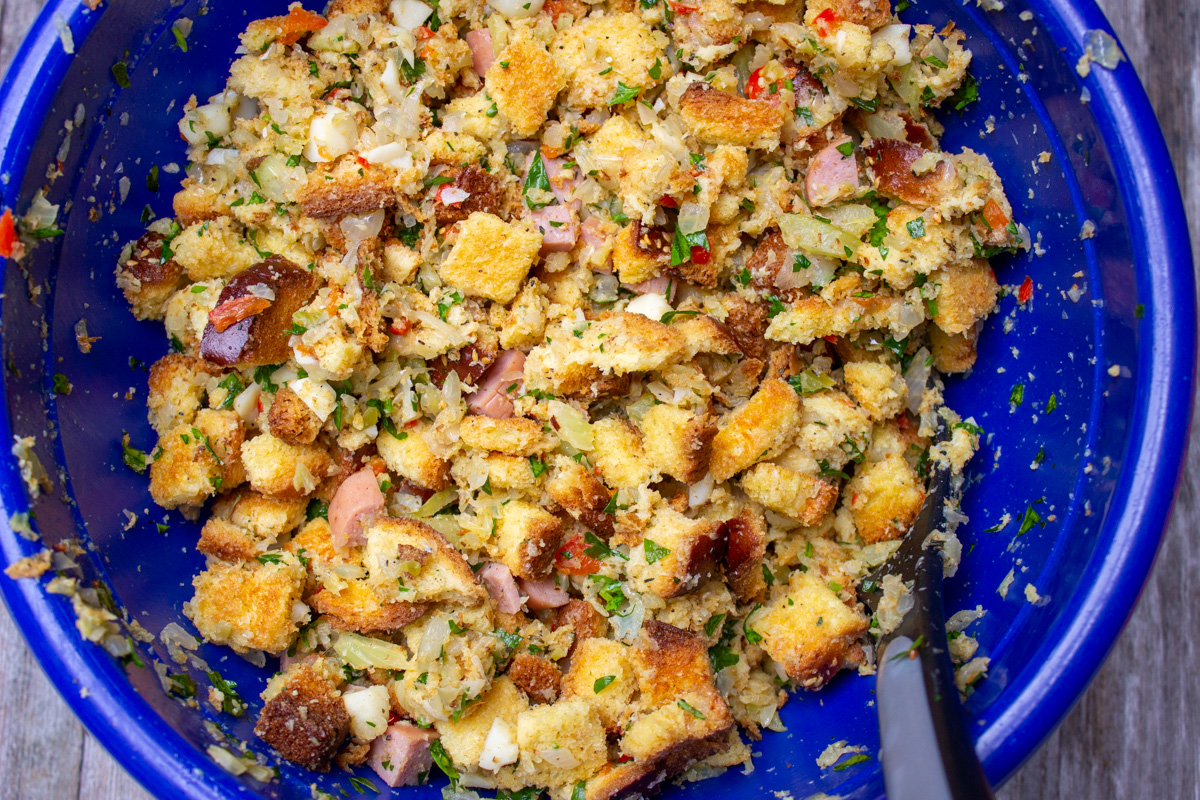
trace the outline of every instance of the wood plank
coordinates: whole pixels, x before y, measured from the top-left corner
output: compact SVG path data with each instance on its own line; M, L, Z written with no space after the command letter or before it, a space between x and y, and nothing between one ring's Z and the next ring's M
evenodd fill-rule
M90 733L85 739L79 781L78 796L79 800L153 800L151 796L131 777L124 770Z

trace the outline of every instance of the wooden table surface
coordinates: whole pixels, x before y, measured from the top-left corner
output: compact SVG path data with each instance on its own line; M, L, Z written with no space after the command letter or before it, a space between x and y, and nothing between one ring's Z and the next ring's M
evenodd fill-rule
M1200 437L1193 435L1191 453L1168 534L1150 581L1131 620L1100 674L1060 727L998 795L1003 800L1200 799L1200 683L1195 674L1200 625L1200 536L1195 533L1200 517ZM0 800L146 800L150 797L79 723L37 666L4 608L0 604L0 732ZM1187 179L1200 171L1200 0L1099 0L1147 89L1163 127L1187 205L1194 252L1200 264L1200 183ZM44 0L0 0L0 73L6 67Z

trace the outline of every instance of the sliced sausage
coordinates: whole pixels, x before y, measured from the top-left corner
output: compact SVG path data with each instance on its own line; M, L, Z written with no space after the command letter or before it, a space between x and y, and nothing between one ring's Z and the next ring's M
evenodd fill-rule
M338 547L365 544L363 521L384 511L385 498L379 487L374 471L368 467L353 474L340 485L329 504L328 513L332 542Z

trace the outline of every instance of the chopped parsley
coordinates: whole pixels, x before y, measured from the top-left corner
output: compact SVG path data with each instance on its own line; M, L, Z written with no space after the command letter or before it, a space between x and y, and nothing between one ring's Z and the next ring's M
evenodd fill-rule
M643 538L644 550L647 564L654 564L669 555L671 551L667 548L657 544L648 538Z
M642 86L628 86L619 80L617 91L607 103L608 106L620 105L635 100L642 90Z
M615 675L606 675L595 680L594 685L594 693L598 694L605 689L615 681L616 677Z

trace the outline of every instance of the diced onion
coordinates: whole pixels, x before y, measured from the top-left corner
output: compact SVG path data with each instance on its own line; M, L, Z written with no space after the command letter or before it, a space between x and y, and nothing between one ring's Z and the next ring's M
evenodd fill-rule
M594 439L592 427L584 415L573 407L559 400L549 400L548 405L551 418L558 425L552 425L562 440L577 450L584 451L591 451L594 446Z
M489 5L502 15L511 19L517 19L531 17L541 12L545 0L529 0L529 2L522 2L522 0L489 0Z
M694 508L704 504L709 498L712 492L714 485L714 479L711 473L706 473L704 477L698 482L689 487L688 499L690 507Z
M416 517L430 517L457 500L458 496L457 489L453 488L449 488L436 493L423 503L416 513Z
M926 348L922 347L915 355L909 368L903 375L908 388L907 407L910 412L915 414L919 411L926 386L932 369L928 364L930 353Z
M263 195L273 202L288 202L307 181L305 170L299 166L288 166L286 157L279 153L273 153L265 158L253 172Z
M1085 32L1084 39L1085 50L1092 62L1109 69L1115 69L1125 57L1119 45L1113 37L1104 31L1096 29L1090 29Z
M373 668L403 670L409 668L409 660L405 649L399 645L349 632L340 632L333 643L333 648L343 660L355 669Z
M872 44L885 44L892 48L894 55L890 62L897 67L908 65L911 61L910 34L911 26L902 24L895 24L885 26L874 33L872 39Z
M782 214L779 218L780 229L785 242L790 247L804 251L840 259L853 259L853 255L861 244L859 240L847 232L831 224L821 222L812 217L800 214Z
M560 769L572 769L578 766L580 762L567 748L548 748L537 751L536 755L551 765Z
M432 14L432 8L419 0L393 0L390 4L390 10L394 23L399 27L410 30L423 24Z
M448 186L441 192L440 199L444 205L451 205L462 202L471 196L469 192L454 186Z
M204 144L209 141L208 133L218 139L228 134L232 129L232 117L230 107L223 104L211 103L196 108L186 113L180 121L178 127L183 137L192 145Z
M640 314L656 321L660 321L662 317L674 310L663 294L648 292L635 298L628 303L625 310L629 313Z
M351 733L359 740L370 741L386 732L390 709L390 696L387 686L376 685L357 691L348 690L343 695L345 708L350 718Z
M828 217L833 225L849 233L856 238L864 235L875 225L877 218L874 211L868 205L849 203L827 210Z
M334 107L329 107L323 114L313 119L310 128L309 137L304 149L304 157L315 163L323 163L332 161L351 150L357 141L359 134L357 123L352 115L345 111Z
M709 220L709 206L688 201L682 204L679 211L678 222L679 229L685 234L691 234L703 231L707 228Z

